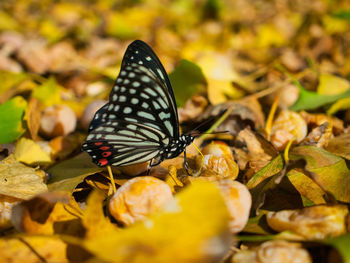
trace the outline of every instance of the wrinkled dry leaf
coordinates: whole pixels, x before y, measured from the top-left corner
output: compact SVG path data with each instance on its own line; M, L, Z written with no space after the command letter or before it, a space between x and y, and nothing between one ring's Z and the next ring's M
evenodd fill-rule
M38 130L39 132L41 114L39 108L39 101L33 98L29 100L29 102L24 118L27 122L28 129L33 140L37 140L38 138Z
M331 139L326 148L326 150L340 156L345 158L346 159L350 160L350 135L348 132L347 134L343 134Z
M0 194L27 200L40 193L47 191L47 185L44 183L42 178L36 173L35 169L29 167L15 160L14 156L10 154L10 156L0 162Z

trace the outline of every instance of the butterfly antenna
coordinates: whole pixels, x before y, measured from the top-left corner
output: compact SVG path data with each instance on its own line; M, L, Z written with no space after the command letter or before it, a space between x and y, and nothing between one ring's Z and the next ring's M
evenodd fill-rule
M114 195L116 192L116 188L114 178L110 164L109 166L108 164L107 168L110 179L112 185L113 193Z

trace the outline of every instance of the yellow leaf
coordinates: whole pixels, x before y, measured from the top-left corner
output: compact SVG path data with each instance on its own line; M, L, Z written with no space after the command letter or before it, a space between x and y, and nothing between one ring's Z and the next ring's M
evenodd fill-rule
M350 84L346 79L336 76L329 74L321 74L319 80L319 84L317 88L317 93L324 95L335 95L340 94L350 89Z
M233 87L232 82L235 81L240 82L240 76L232 69L232 65L230 61L229 57L223 54L218 54L207 50L197 62L201 68L207 79L208 85L208 96L211 103L215 105L224 102L229 98L238 98L242 96L242 93Z
M12 210L12 217L11 217L13 224L18 231L25 232L29 234L44 234L48 235L57 234L65 234L79 236L83 236L84 232L85 232L80 220L81 212L79 206L69 194L62 192L49 192L38 195L29 200L24 201L17 205Z
M326 32L330 35L332 34L339 33L347 32L349 28L349 24L347 20L343 20L341 19L335 18L329 15L325 15L321 17L323 23L322 23Z
M273 46L281 46L286 43L286 39L283 35L280 30L278 30L274 24L270 24L268 23L261 26L260 27L258 31L258 34L256 38L257 44L257 46L263 48Z
M24 262L28 263L47 262L58 262L62 263L69 262L67 258L67 244L58 238L53 236L49 237L29 236L21 237L17 237L12 238L0 239L0 248L1 262ZM45 261L40 259L38 256L39 254Z
M114 225L104 216L103 209L103 200L106 198L102 191L95 190L88 196L87 204L84 215L82 219L83 224L87 231L86 236L87 238L104 237L114 231L119 229Z
M0 194L14 197L22 199L29 199L34 196L40 193L47 191L47 187L40 176L36 172L33 168L27 166L19 162L15 159L13 155L11 155L0 162Z
M38 144L31 140L26 138L21 138L16 144L16 148L14 154L15 158L19 161L29 165L36 164L46 164L51 162L51 158L50 157Z
M329 115L332 115L341 110L349 109L350 107L350 98L343 98L334 103L327 111L328 116Z
M225 204L219 190L214 184L207 182L197 182L177 194L177 198L164 207L163 211L156 213L148 219L142 222L135 224L130 227L120 231L112 231L107 235L101 236L85 241L85 247L97 256L104 260L112 262L175 262L212 262L224 255L229 247L228 214Z
M214 79L209 79L207 80L208 84L208 96L209 100L213 105L217 104L222 103L228 100L228 98L235 99L242 97L243 93L237 89L233 87L231 81L222 80Z

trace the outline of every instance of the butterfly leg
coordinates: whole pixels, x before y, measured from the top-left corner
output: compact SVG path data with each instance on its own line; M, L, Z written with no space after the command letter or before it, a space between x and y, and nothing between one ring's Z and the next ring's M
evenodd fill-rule
M150 173L150 171L152 167L152 160L154 159L151 159L148 165L147 171L147 175L151 174Z
M189 168L186 157L186 148L184 151L184 167L186 171L187 174L190 175L191 175L190 170L189 172Z

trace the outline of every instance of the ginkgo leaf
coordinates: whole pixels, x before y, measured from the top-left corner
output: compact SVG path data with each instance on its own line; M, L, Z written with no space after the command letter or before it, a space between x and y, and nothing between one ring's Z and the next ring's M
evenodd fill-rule
M71 159L66 160L50 168L48 171L51 175L51 179L49 182L48 187L50 191L73 191L78 184L83 181L86 176L99 172L103 170L103 168L99 167L92 163L91 159L88 154L82 153Z
M0 194L6 195L22 199L29 199L34 196L40 193L47 191L47 187L42 178L36 173L35 169L29 167L15 160L14 156L10 154L10 156L0 162Z
M180 192L175 200L167 204L162 211L155 214L144 221L133 225L123 230L117 231L112 231L107 235L98 237L85 241L85 247L94 254L104 260L114 262L208 262L212 262L219 258L226 252L229 246L228 223L228 212L219 190L214 184L207 182L197 182ZM215 214L211 213L215 210Z
M103 201L106 197L103 192L95 190L89 196L87 200L87 204L82 218L82 222L85 227L87 231L86 234L86 238L90 238L101 237L108 235L112 232L118 230L117 226L111 223L108 218L106 218L103 212Z
M47 164L51 162L51 159L48 153L47 153L36 143L32 140L25 138L21 138L16 144L16 148L14 154L15 158L19 161L29 165L38 164Z

